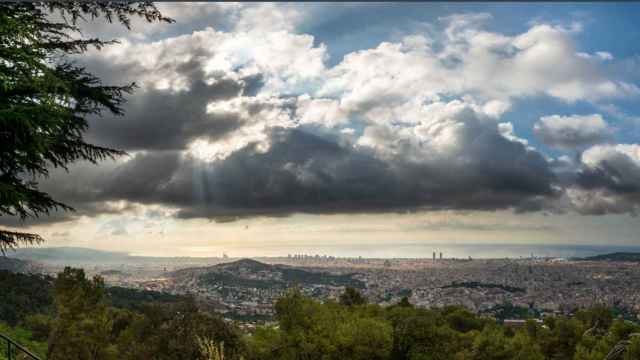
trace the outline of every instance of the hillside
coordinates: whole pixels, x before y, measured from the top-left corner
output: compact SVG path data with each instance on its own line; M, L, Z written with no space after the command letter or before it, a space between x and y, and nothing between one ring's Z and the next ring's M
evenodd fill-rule
M74 247L48 247L46 248L23 248L19 249L7 255L13 258L30 260L42 262L55 263L88 262L107 262L122 261L128 258L128 254L121 252L104 251L86 248Z
M583 258L582 260L591 261L604 261L627 262L640 262L640 253L626 252L616 252L614 253L604 254L588 257Z
M40 274L29 274L0 270L0 321L13 325L23 320L28 314L37 314L50 312L54 308L53 295L54 277ZM114 286L106 288L106 297L111 305L115 307L136 310L142 309L144 305L151 303L158 304L168 304L177 303L185 299L185 297L165 293Z
M0 270L4 270L17 273L22 272L31 272L36 269L35 265L28 261L6 257L4 256L0 256Z
M365 284L361 281L353 278L353 274L338 275L325 272L317 272L280 265L272 265L263 263L250 259L242 259L233 262L215 265L211 267L181 270L173 274L176 279L195 277L201 285L219 287L233 287L267 289L272 288L287 288L295 285L306 286L314 285L347 286L363 288Z

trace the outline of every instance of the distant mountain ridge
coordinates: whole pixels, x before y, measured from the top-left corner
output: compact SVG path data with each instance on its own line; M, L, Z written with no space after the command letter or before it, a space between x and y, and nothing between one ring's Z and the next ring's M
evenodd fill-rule
M9 258L24 259L36 261L56 262L73 261L120 261L129 258L129 254L124 252L107 251L78 247L48 247L44 248L20 248L8 254Z
M4 270L9 271L15 273L24 273L37 272L40 268L36 265L29 261L2 256L0 254L0 270Z
M605 261L628 262L640 262L640 252L613 252L615 253L604 254L588 257L582 258L582 260L593 261Z

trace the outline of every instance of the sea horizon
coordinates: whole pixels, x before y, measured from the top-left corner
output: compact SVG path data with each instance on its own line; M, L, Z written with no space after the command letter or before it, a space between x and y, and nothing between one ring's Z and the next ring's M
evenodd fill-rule
M179 255L183 252L170 256L131 251L106 250L97 248L75 246L27 247L19 249L17 253L7 253L9 257L23 257L19 254L25 249L25 251L55 249L79 249L122 254L131 257L158 258L221 258L225 256L231 259L246 258L280 258L297 255L316 256L327 256L341 258L392 259L432 259L434 251L439 259L441 252L444 259L471 259L538 258L578 258L618 252L640 252L640 246L620 244L612 245L578 244L493 244L489 243L469 244L456 244L434 243L425 244L407 243L398 243L373 247L350 244L338 245L321 245L300 247L284 246L275 247L271 246L266 252L252 251L248 249L224 251L219 247L211 247L210 251L200 246L197 251L190 250L195 255Z

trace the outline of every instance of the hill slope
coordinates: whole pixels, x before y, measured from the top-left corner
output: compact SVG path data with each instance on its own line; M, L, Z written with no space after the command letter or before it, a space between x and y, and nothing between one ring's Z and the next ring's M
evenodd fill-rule
M640 253L626 252L616 252L614 253L605 254L588 257L583 258L583 260L592 261L606 261L629 262L640 262Z
M39 272L39 267L31 262L23 260L2 256L0 254L0 270L5 270L10 272L19 273Z
M86 248L74 247L48 247L46 248L22 248L17 250L9 255L14 258L53 263L82 262L103 262L122 261L128 258L128 253L118 252L104 251Z
M250 259L243 259L233 262L216 265L210 267L186 269L175 272L172 276L178 280L195 277L201 285L220 287L235 287L264 289L271 288L284 288L296 285L314 285L347 286L363 288L365 284L361 281L353 278L353 274L344 274L338 275L325 272L317 272L281 265L272 265L263 263Z

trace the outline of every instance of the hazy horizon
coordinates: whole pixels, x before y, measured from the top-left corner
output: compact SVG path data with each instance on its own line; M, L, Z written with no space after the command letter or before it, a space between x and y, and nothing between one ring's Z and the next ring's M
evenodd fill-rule
M249 258L286 258L297 255L343 258L384 259L432 259L434 251L439 259L441 252L444 259L460 259L464 260L470 257L476 259L531 258L566 258L585 257L620 252L640 252L640 245L592 245L558 244L509 244L473 243L461 244L439 243L397 243L392 246L350 246L350 244L342 244L338 247L271 247L266 251L239 251L233 249L229 252L219 248L199 249L171 255L120 251L112 249L101 249L84 247L62 246L35 246L23 247L14 252L7 253L8 257L29 258L30 254L38 254L38 256L50 256L42 252L52 251L56 259L64 260L66 252L71 252L70 256L77 260L86 255L82 251L97 251L101 253L132 257L153 258L222 258L226 256L230 259Z

